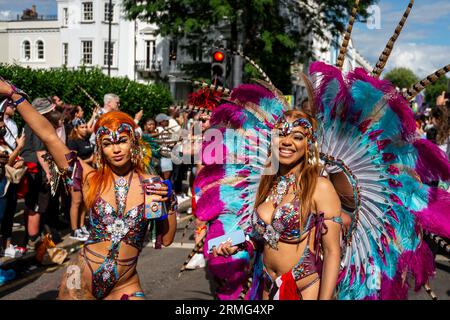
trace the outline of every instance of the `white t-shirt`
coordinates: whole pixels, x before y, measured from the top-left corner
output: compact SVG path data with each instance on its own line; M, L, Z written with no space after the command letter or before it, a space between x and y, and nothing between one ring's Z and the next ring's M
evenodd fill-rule
M181 128L181 127L175 119L171 118L169 119L169 123L168 127L172 129L170 130L175 133L179 131Z
M8 130L7 130L5 135L4 138L5 142L12 148L15 149L17 145L16 142L17 137L18 139L18 128L15 122L15 121L8 117L4 117L4 122Z

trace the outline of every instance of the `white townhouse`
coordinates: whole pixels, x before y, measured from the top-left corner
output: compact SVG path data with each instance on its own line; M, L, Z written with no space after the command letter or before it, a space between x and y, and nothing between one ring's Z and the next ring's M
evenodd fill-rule
M109 11L109 0L55 0L57 4L57 16L48 18L38 17L35 6L31 11L37 14L37 19L9 21L0 21L0 63L13 63L34 68L55 68L64 66L68 68L91 67L99 67L108 75ZM183 64L198 61L209 62L209 52L203 52L193 57L180 48L182 41L176 44L169 39L157 35L157 26L139 21L130 21L125 18L121 0L112 0L111 49L111 67L109 71L112 76L128 77L129 79L144 83L152 83L161 79L169 83L170 90L175 100L184 100L190 89L190 84L182 79L186 75L180 70ZM336 41L324 42L313 38L314 61L318 59L331 63L335 63L339 47ZM370 70L370 65L353 47L351 42L344 67L347 71L359 65ZM297 102L304 95L301 83L293 78L294 88L293 93ZM308 65L298 65L297 69L306 69Z
M4 63L15 64L35 68L49 68L60 67L62 63L61 56L59 51L60 45L60 30L58 20L18 20L16 21L0 21L0 62Z

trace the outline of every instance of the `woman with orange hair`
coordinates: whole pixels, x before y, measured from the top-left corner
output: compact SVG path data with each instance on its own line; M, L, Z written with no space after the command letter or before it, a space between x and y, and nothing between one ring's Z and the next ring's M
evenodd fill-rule
M62 281L58 299L144 299L136 269L138 256L143 247L144 238L150 218L154 217L154 205L168 200L168 187L161 183L147 184L145 180L155 178L144 171L139 138L135 131L136 125L132 118L121 112L111 112L100 117L95 126L96 140L96 154L97 170L78 158L75 152L71 152L59 139L50 123L43 117L28 103L26 93L0 78L0 95L5 96L11 100L24 120L45 144L54 162L53 173L73 185L77 185L82 188L85 205L90 211L90 233L89 238L81 252L77 264L69 267ZM162 236L162 242L166 247L172 243L176 230L176 216L170 212L157 220ZM145 198L149 193L154 202L147 208ZM52 179L55 185L58 180Z

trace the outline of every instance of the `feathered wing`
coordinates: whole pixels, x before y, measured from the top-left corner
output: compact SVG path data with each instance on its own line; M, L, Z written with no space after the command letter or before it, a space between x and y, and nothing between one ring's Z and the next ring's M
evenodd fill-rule
M140 145L142 152L142 158L146 172L154 174L156 172L155 168L157 167L157 162L161 156L159 152L160 148L159 144L155 140L151 135L147 134L143 134L140 141Z
M321 62L317 62L311 65L310 73L315 77L319 112L318 118L321 128L319 147L322 159L327 163L337 166L345 173L354 190L354 200L357 208L352 217L352 225L344 245L338 288L338 299L406 299L408 286L405 280L407 275L415 276L415 288L419 289L434 272L433 256L421 236L422 229L444 236L450 236L450 197L448 193L426 185L430 178L448 180L450 176L450 165L445 155L439 148L416 136L414 117L408 103L389 82L370 77L362 68L345 75L336 68Z
M217 291L218 299L237 299L248 277L250 257L246 251L242 251L231 257L214 257L208 254L208 240L236 230L240 228L249 233L251 228L251 216L260 179L268 159L268 154L270 146L270 132L284 108L284 102L281 98L262 86L246 84L234 89L227 103L220 105L214 110L211 120L212 127L204 138L205 142L202 148L202 161L205 166L199 173L195 181L195 185L200 191L197 195L196 216L200 219L208 222L208 230L204 249L204 253L208 260L208 268L220 285ZM223 139L210 138L208 134L219 134Z

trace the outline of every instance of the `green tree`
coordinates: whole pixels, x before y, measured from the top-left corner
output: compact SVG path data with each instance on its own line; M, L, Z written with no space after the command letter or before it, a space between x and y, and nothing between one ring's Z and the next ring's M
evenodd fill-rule
M425 99L428 104L433 107L436 106L436 98L440 95L441 95L443 91L449 93L449 89L450 79L446 77L440 77L434 84L430 85L426 88L425 95Z
M418 81L419 81L418 77L415 75L413 71L407 68L399 67L400 68L395 68L385 74L384 79L388 80L394 85L401 89L408 88L414 84Z
M175 0L168 1L162 0L145 1L135 0L123 0L125 11L130 19L140 19L158 25L160 35L171 37L175 42L182 39L187 40L184 44L188 52L196 51L199 47L205 52L215 44L218 30L223 35L229 49L237 50L238 44L242 44L243 52L261 65L278 88L287 93L290 92L291 86L290 64L295 63L303 63L312 57L311 42L312 35L322 39L327 39L327 30L333 38L342 33L355 0L326 0L313 2L305 0ZM360 14L363 18L367 16L366 7L377 0L360 0ZM245 69L249 76L255 71L247 66ZM208 73L203 76L209 78Z

